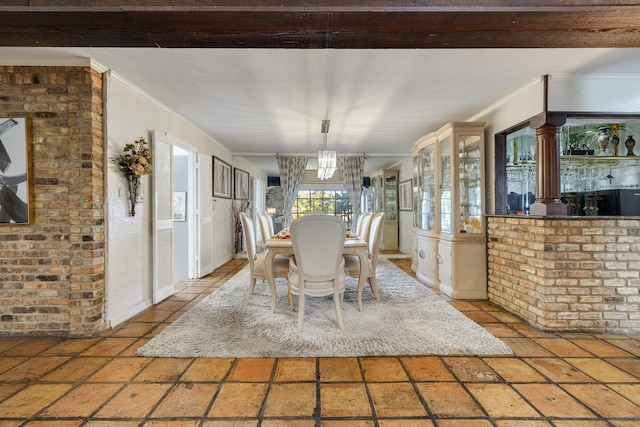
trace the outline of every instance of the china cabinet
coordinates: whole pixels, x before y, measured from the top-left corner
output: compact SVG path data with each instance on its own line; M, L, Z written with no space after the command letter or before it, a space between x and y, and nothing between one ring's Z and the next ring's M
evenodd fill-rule
M414 191L414 227L417 262L414 262L417 277L426 284L437 287L448 296L459 299L485 299L487 295L486 274L486 247L484 213L484 123L472 122L448 123L437 131L426 135L417 141L412 150L414 180L416 187Z
M380 212L385 212L385 218L383 226L382 245L381 249L388 250L398 250L398 171L385 169L372 172L370 176L371 180L372 197L373 205L372 211L375 213Z

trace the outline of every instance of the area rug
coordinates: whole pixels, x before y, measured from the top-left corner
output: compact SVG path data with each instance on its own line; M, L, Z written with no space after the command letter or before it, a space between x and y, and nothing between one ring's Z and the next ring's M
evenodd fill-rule
M332 298L307 298L303 330L297 331L297 312L289 309L286 296L286 283L283 278L276 281L278 296L275 314L270 312L270 292L266 282L257 281L255 293L248 304L243 304L250 277L248 267L240 271L219 289L195 306L139 350L137 355L155 357L222 357L239 358L338 357L412 355L493 355L512 354L509 347L389 261L380 258L377 271L378 287L382 302L377 302L368 285L363 294L364 312L358 312L356 296L357 279L349 278L343 304L343 317L345 329L341 331L337 326Z

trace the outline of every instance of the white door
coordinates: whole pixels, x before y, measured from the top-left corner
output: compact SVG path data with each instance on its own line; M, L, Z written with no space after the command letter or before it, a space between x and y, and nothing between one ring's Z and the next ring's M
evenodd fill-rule
M173 217L172 160L173 152L172 145L162 140L163 135L157 132L153 132L153 141L154 162L152 171L154 194L153 249L153 305L175 293L173 279Z

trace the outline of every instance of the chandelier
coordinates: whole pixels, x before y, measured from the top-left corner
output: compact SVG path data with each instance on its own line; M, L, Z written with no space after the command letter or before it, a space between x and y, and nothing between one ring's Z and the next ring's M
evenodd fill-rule
M325 150L318 151L318 164L317 175L318 179L323 180L331 178L335 172L337 164L337 155L336 151L327 150L327 143L330 120L323 120L322 123L321 131L324 136L325 146Z

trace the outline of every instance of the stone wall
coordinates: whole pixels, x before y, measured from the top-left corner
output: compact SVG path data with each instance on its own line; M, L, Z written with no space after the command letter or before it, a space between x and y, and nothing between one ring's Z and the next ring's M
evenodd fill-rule
M0 66L0 117L28 117L32 125L33 199L35 219L28 225L0 224L0 335L91 336L104 326L105 264L103 127L103 107L102 75L87 67L26 67Z
M490 300L524 319L534 326L548 331L575 331L601 333L640 334L640 217L580 217L544 218L512 216L489 216L488 221L488 292Z

